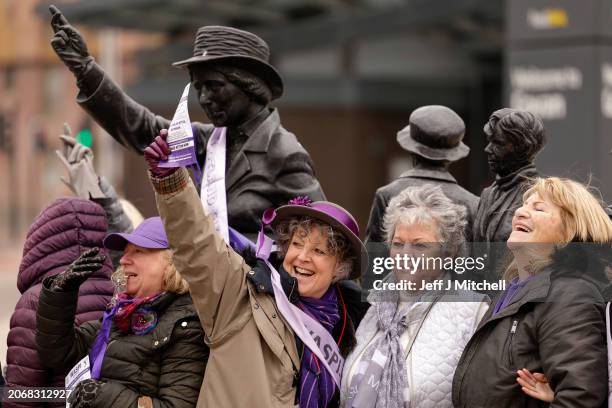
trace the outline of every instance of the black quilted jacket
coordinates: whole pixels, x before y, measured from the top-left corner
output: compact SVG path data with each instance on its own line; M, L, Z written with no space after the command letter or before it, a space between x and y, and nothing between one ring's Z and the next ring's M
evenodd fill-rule
M138 407L138 397L150 396L155 407L194 407L197 401L209 353L208 347L204 343L203 332L189 294L180 295L167 293L149 305L159 313L159 321L154 330L143 336L125 334L112 327L102 367L100 380L104 382L95 401L95 407ZM54 292L48 289L52 278L45 281L41 294L37 316L37 332L36 339L41 362L50 368L62 369L70 368L89 353L101 325L101 320L87 322L77 328L73 323L77 297L77 292Z

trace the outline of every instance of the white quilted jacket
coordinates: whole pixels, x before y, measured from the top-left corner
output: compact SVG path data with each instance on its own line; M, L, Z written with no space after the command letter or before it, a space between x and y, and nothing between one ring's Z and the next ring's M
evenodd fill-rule
M410 408L439 408L452 407L451 389L454 372L465 346L488 308L487 297L474 294L482 302L448 302L441 299L430 310L418 334L406 361L406 366L410 392ZM374 308L371 307L362 320L356 332L357 345L353 351L346 359L342 378L341 395L341 406L345 407L346 393L355 369L367 346L383 334L378 331ZM410 336L414 336L418 324L418 320L406 330L400 338L400 342L406 350ZM405 303L400 307L408 307Z

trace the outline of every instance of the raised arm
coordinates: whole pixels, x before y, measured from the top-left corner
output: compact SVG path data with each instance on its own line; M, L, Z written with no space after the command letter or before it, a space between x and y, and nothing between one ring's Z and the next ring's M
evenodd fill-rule
M49 7L52 16L51 23L54 34L51 41L51 45L60 59L75 76L79 90L77 101L91 116L94 120L122 145L135 151L141 153L159 132L163 128L167 128L170 121L152 113L145 107L139 104L126 95L114 81L108 77L90 54L83 36L70 24L56 6Z
M104 260L104 256L98 256L98 248L86 251L65 271L56 276L45 279L39 300L36 322L36 341L39 357L43 365L51 369L63 370L71 368L77 361L85 356L94 340L100 325L99 321L87 322L78 327L75 326L75 317L77 305L79 287L85 280L101 267Z
M215 230L213 222L204 212L203 207L195 188L185 168L163 169L156 167L159 161L166 158L170 151L165 140L167 134L163 132L145 151L145 157L150 171L151 181L155 190L158 210L163 222L177 269L189 284L192 297L210 346L219 344L242 328L252 317L249 301L246 275L250 269L241 257L230 248Z
M90 200L102 206L105 212L108 223L108 233L130 233L133 228L132 222L124 211L118 196L112 185L103 177L99 177L95 170L93 163L93 154L91 149L78 143L71 135L69 126L64 123L64 134L59 137L63 147L55 152L68 172L68 178L61 177L62 181L76 196ZM119 267L119 260L122 255L119 251L111 251L110 254L114 268Z

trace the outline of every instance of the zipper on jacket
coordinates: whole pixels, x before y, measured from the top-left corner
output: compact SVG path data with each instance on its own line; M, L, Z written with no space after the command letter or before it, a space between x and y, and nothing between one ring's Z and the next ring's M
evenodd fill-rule
M509 368L514 369L514 364L512 354L512 346L513 338L516 332L518 324L518 320L513 320L512 326L510 332L508 344Z

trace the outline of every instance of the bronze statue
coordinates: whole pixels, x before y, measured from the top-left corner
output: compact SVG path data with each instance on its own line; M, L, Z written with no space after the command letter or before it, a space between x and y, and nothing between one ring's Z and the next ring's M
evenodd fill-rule
M530 180L539 175L533 162L537 154L545 146L545 133L544 126L540 118L530 112L505 108L493 112L483 129L488 141L485 151L488 156L489 169L496 175L495 181L482 191L475 219L473 238L474 242L506 242L511 232L511 223L515 210L522 204L522 195L527 188Z
M472 224L478 203L478 197L458 185L454 177L449 173L448 168L451 162L457 161L469 155L469 148L462 141L465 131L465 125L463 121L453 110L445 106L433 105L418 108L409 116L409 125L397 133L397 140L401 147L409 152L413 167L404 173L397 179L377 190L374 199L366 232L366 241L371 242L386 242L382 228L384 214L389 201L407 187L418 186L425 184L435 184L440 186L444 194L453 201L466 207L468 214L468 226L466 233L468 241L471 236Z
M269 49L264 40L249 32L230 27L216 26L204 26L197 31L193 57L172 64L187 69L200 104L212 124L192 123L193 127L198 163L204 168L207 141L214 127L227 127L226 168L226 193L229 225L251 238L255 237L260 225L260 217L265 209L278 206L297 196L309 196L313 201L324 200L325 196L315 175L310 156L293 135L282 127L278 111L268 105L283 94L283 81L269 61ZM55 6L50 6L52 17L51 23L54 33L51 43L57 55L75 75L79 91L77 101L118 143L141 154L163 128L168 128L170 121L153 113L127 96L104 72L89 53L84 39Z

